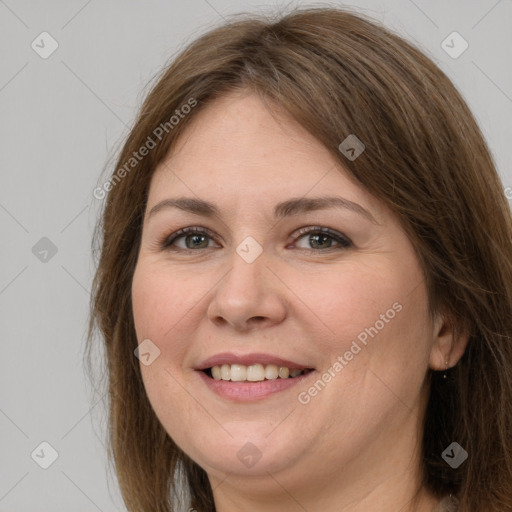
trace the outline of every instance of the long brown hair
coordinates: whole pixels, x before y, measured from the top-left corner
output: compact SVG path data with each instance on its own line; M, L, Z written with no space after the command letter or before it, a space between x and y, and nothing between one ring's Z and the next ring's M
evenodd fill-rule
M449 492L458 497L463 512L500 512L512 510L512 222L510 208L487 144L468 106L445 74L413 45L375 22L344 8L302 8L276 18L243 14L208 32L191 43L165 68L149 93L122 148L110 181L100 190L108 193L96 235L99 260L93 288L88 345L89 359L96 327L100 330L104 342L109 412L109 456L114 464L122 495L129 512L174 511L179 496L188 492L191 499L184 504L202 512L216 511L207 473L177 447L157 419L145 393L138 361L133 353L137 345L131 305L131 283L137 259L149 184L155 167L169 154L175 140L204 105L231 91L245 87L260 95L261 99L284 110L326 146L355 179L396 214L415 247L425 275L431 313L446 311L460 330L471 334L466 351L445 381L429 369L430 397L425 419L422 452L424 485L439 498ZM352 161L344 157L337 146L350 134L354 134L367 146L362 156ZM450 468L440 455L454 441L466 450L469 458L456 469Z

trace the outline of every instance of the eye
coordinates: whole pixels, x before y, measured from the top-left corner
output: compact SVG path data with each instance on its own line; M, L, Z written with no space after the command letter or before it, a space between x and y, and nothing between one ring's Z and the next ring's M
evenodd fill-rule
M162 249L179 250L189 250L210 248L208 245L208 240L205 244L204 240L214 238L213 233L204 228L194 227L186 227L174 233L165 239L162 244ZM176 241L181 238L183 238L185 243L185 247L174 247Z
M296 239L306 238L306 242L311 246L303 249L307 250L315 250L326 251L332 249L345 249L353 246L352 242L345 236L329 228L317 226L310 227L302 228L294 235L298 238ZM332 243L333 239L338 245L333 246Z
M319 226L303 227L294 234L294 240L300 240L308 235L307 242L311 247L297 247L309 251L321 251L325 252L332 249L345 249L353 247L353 243L345 236L329 228ZM162 249L181 251L186 251L213 248L208 243L216 237L211 231L205 228L195 227L186 227L172 234L163 240L161 244ZM177 245L176 242L182 238L184 242L184 246ZM333 241L337 244L333 246Z

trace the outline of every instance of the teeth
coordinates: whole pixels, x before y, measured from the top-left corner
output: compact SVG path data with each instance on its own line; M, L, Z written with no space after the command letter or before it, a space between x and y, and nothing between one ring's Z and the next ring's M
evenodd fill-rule
M226 364L211 367L211 376L216 380L237 381L235 382L245 381L254 382L268 380L274 380L278 378L284 379L297 377L305 372L305 370L297 369L290 369L286 367L279 367L274 364L263 365L258 363L253 365L248 366L237 364L230 365Z
M211 368L212 376L215 380L221 380L221 374L222 376L221 369L219 366L215 366Z
M224 364L220 367L221 379L224 380L230 380L231 378L231 366L226 364Z
M255 365L248 366L246 372L246 376L248 381L256 382L257 381L261 381L265 379L265 369L263 365L261 364L253 364Z
M273 364L270 364L265 367L265 378L269 380L274 380L278 378L279 374L279 370L277 366Z
M289 373L290 373L289 369L286 367L280 367L278 371L278 374L280 378L284 378L285 379L289 377Z
M230 373L231 381L244 381L248 379L248 369L247 367L243 365L233 364L232 366L231 364L231 369Z

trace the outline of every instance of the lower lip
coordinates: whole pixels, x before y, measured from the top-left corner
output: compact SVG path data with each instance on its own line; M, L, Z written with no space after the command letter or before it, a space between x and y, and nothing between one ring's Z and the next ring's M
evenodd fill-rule
M221 380L216 380L208 376L202 371L198 371L200 377L210 390L222 397L238 402L242 402L253 401L265 398L271 395L291 388L303 382L316 372L313 371L293 378L284 379L280 378L255 382L237 382Z

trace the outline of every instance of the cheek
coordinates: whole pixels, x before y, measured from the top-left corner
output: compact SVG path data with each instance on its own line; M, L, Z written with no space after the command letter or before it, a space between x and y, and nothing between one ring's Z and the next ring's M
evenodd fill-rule
M293 291L308 307L306 311L310 327L318 325L318 334L316 341L321 351L341 353L349 349L351 342L359 337L364 340L364 333L376 323L379 328L386 327L401 315L397 311L403 302L404 298L410 290L407 285L411 277L397 274L393 267L377 262L374 263L351 265L349 269L342 266L336 269L297 280ZM391 322L382 324L381 315L384 315L386 320L392 318Z
M182 320L192 306L188 303L194 300L179 283L181 281L167 271L156 271L150 261L141 259L136 268L132 283L132 304L135 327L138 342L148 338L160 349L160 355L149 365L140 364L142 377L148 398L156 415L166 430L179 439L187 436L182 419L186 412L189 397L180 383L180 367L187 349L185 341L187 337L178 331L186 323ZM164 341L172 339L172 343Z
M132 282L132 303L134 320L138 341L148 338L153 341L162 349L164 345L163 341L166 335L170 334L175 327L184 317L186 313L191 307L194 299L188 291L186 283L181 281L168 272L155 270L149 263L142 261L137 265Z
M310 332L316 332L315 340L316 348L325 355L324 363L328 369L340 356L346 355L347 366L342 370L357 381L364 376L366 366L382 375L393 374L393 368L406 368L419 374L419 369L428 359L429 343L428 304L421 269L413 258L386 260L382 258L352 266L348 269L340 267L338 271L323 275L318 274L299 281L294 291L310 308L302 318L309 318Z
M401 414L405 409L402 404L414 404L422 384L428 357L427 300L420 269L413 264L409 266L387 262L383 264L351 266L350 271L332 272L326 286L312 285L313 279L307 278L310 293L306 302L313 305L315 316L308 314L322 328L314 339L316 347L324 356L321 379L328 384L302 390L301 400L309 401L312 424L320 417L328 428L337 429L344 435L348 432L357 437L369 433L360 425L365 425L367 429L377 428L389 414ZM307 292L305 286L297 295ZM350 418L346 416L346 410L351 410ZM310 421L309 417L304 419L304 426ZM316 314L322 321L317 320Z

